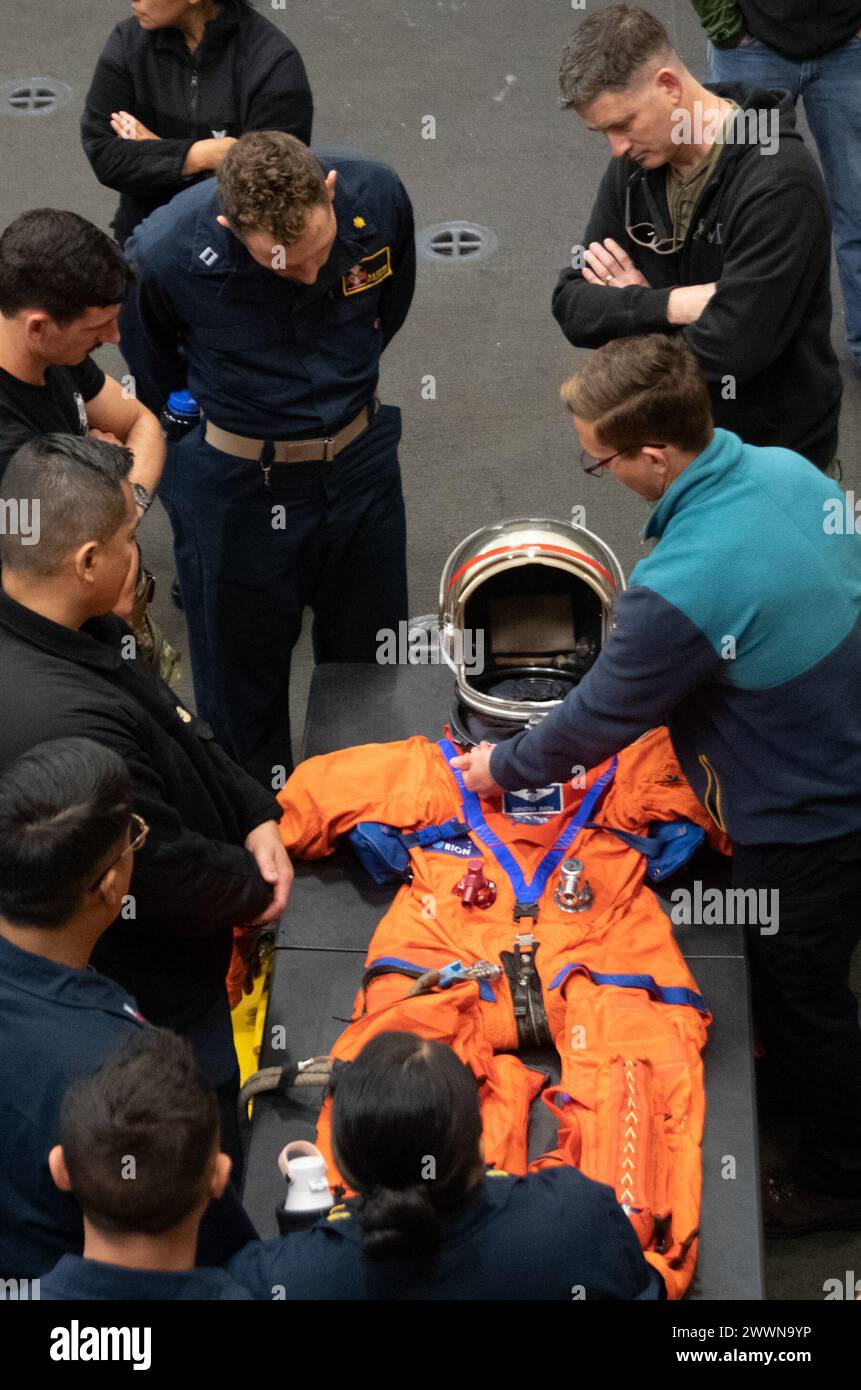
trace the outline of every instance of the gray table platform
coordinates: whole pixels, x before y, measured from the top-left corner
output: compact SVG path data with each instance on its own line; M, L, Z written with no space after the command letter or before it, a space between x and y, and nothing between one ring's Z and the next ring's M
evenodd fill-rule
M699 1262L690 1299L761 1299L764 1295L754 1088L746 963L741 929L734 927L675 927L676 937L714 1017L705 1058L707 1108L703 1147L703 1190ZM326 1053L349 1019L371 933L394 896L394 890L374 888L347 848L325 861L299 863L291 900L277 935L269 1011L261 1067ZM387 667L328 664L314 670L302 753L307 757L366 742L394 740L417 733L439 738L451 704L452 676L442 667ZM296 1089L287 1097L260 1097L256 1102L243 1194L246 1205L262 1236L277 1234L274 1211L285 1190L274 1163L282 1145L292 1139L314 1137L320 1091ZM729 875L723 858L705 850L667 886L669 891L698 879L708 886L721 885ZM544 1106L534 1104L529 1151L536 1154L553 1144L553 1120ZM554 1053L530 1054L558 1079ZM283 1027L287 1052L272 1050L273 1028Z

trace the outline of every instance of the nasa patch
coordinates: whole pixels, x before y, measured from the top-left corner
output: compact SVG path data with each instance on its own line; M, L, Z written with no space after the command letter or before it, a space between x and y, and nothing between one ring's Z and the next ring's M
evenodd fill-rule
M526 789L514 792L505 792L503 798L503 814L524 824L545 824L550 817L560 814L563 808L563 791L562 784L555 784L551 786L532 790Z

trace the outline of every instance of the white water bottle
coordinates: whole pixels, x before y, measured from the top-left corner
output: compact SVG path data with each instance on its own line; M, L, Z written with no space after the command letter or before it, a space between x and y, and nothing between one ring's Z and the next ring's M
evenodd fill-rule
M334 1202L327 1176L327 1166L323 1156L314 1144L307 1141L297 1140L287 1144L278 1157L278 1168L289 1184L284 1205L279 1204L277 1211L279 1230L282 1235L309 1226L328 1213Z

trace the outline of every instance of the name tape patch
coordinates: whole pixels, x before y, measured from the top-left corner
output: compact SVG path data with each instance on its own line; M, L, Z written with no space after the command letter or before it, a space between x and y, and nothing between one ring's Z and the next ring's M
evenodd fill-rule
M345 296L352 295L372 288L386 278L393 274L391 263L391 248L387 246L376 252L363 258L349 269L342 277L342 288Z
M511 792L505 792L503 798L503 813L511 818L531 824L540 824L545 822L547 818L561 813L563 806L563 791L562 784L555 784L549 787Z

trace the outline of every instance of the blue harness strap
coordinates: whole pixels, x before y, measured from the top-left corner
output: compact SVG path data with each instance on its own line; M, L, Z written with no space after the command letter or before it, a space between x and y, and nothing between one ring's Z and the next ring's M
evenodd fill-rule
M611 765L596 781L584 797L575 815L540 863L532 879L527 882L520 867L510 850L488 825L482 813L478 797L467 789L461 773L451 766L451 758L458 756L458 750L449 739L442 739L438 744L460 791L464 816L471 830L493 854L509 879L518 905L529 905L538 903L549 878L594 810L599 799L614 778L617 767L617 757L613 758Z
M709 1013L703 996L697 992L686 987L668 987L658 985L652 976L643 974L600 973L592 970L582 963L572 962L563 967L556 975L548 987L552 990L560 987L571 974L579 972L585 974L594 984L643 989L657 1002L690 1006L702 1013Z
M400 832L400 840L407 848L428 846L439 840L448 840L460 838L467 836L469 832L468 824L455 817L441 824L428 826L414 832Z

